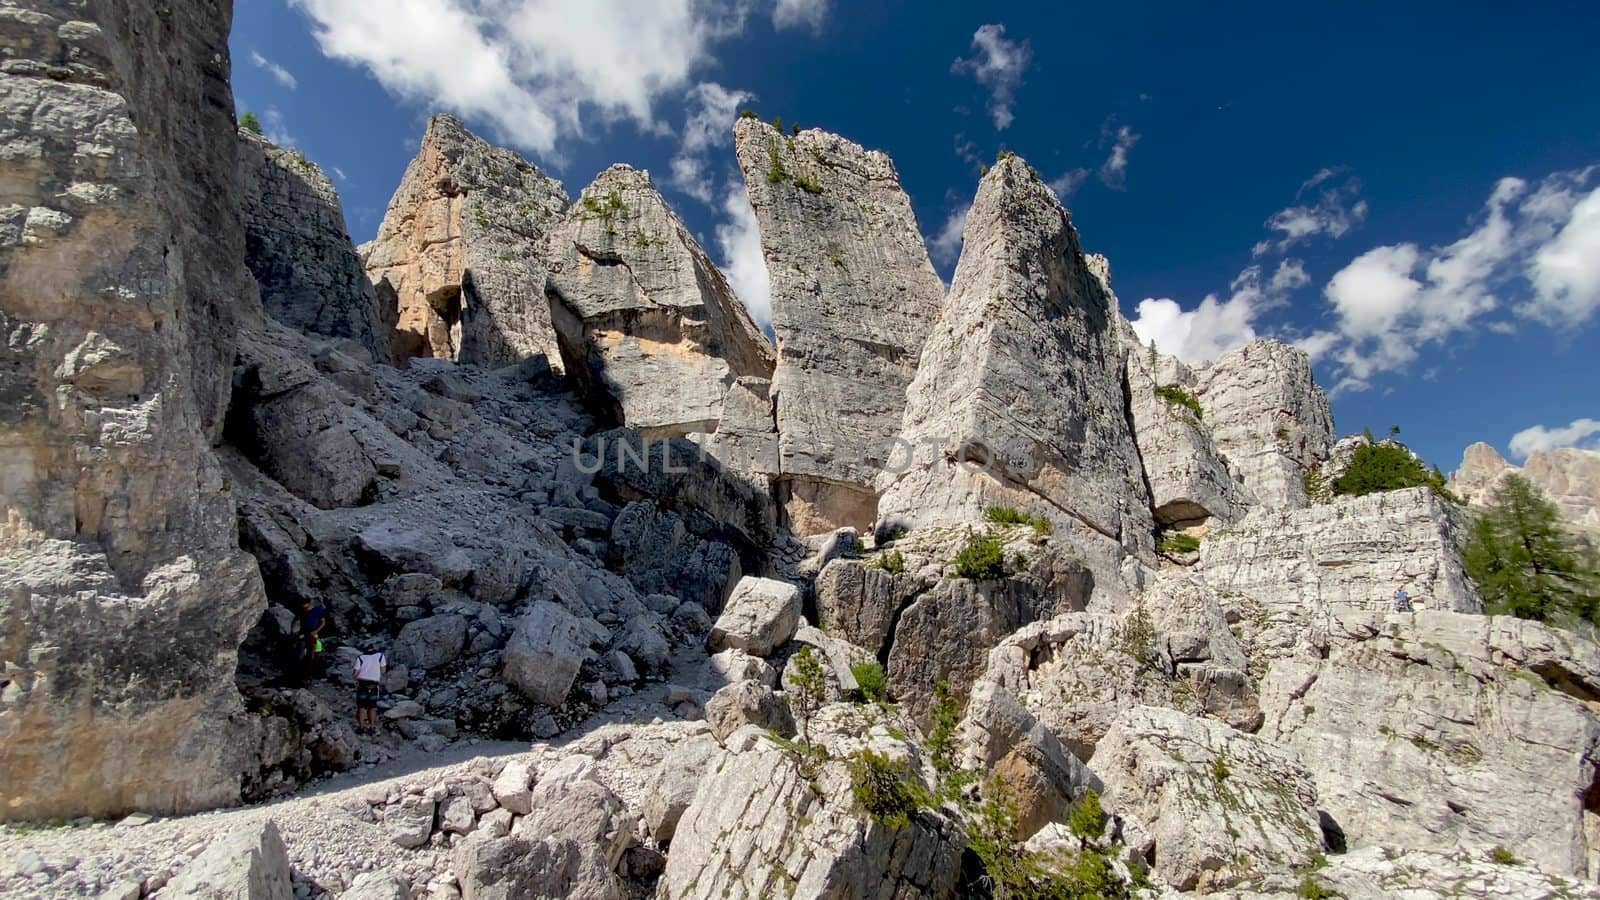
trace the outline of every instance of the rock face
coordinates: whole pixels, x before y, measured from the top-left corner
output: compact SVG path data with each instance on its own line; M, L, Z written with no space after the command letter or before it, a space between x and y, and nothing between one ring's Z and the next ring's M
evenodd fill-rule
M232 683L236 648L264 606L259 573L236 544L233 504L209 444L221 431L237 334L262 318L234 201L238 191L228 57L229 4L198 0L153 6L46 1L8 10L0 124L10 148L0 163L10 205L0 237L0 327L6 348L0 370L0 487L6 521L0 531L0 645L6 648L0 716L0 819L193 810L238 797L240 704Z
M735 125L737 157L758 222L772 289L773 324L778 346L778 362L773 381L782 483L790 525L798 535L821 533L845 524L866 530L877 516L873 481L888 460L923 343L939 313L944 290L922 242L911 207L889 157L816 129L789 136L748 117Z
M1130 416L1156 523L1164 527L1181 528L1202 524L1213 518L1218 525L1232 522L1244 514L1249 499L1226 466L1202 412L1199 416L1181 403L1157 392L1162 388L1174 397L1173 386L1193 396L1197 383L1191 370L1177 359L1141 348L1130 328L1121 330L1127 347L1125 375Z
M1276 661L1262 684L1263 736L1297 753L1313 771L1321 803L1353 847L1388 844L1424 849L1485 851L1497 845L1551 873L1580 876L1594 871L1600 850L1595 844L1596 751L1600 744L1600 720L1591 707L1600 696L1600 647L1563 632L1528 621L1429 611L1410 615L1346 614L1333 619L1320 657Z
M974 687L961 728L962 753L959 764L964 768L1003 779L1017 798L1019 838L1030 837L1048 823L1066 821L1072 807L1087 791L1102 786L1092 773L1004 687L993 681L980 683Z
M1334 440L1333 422L1326 396L1314 382L1308 357L1302 350L1279 341L1261 340L1227 353L1197 374L1198 398L1218 452L1226 459L1245 489L1262 507L1299 509L1307 505L1304 483L1305 472L1326 458Z
M561 360L545 291L547 272L539 253L549 226L569 203L562 186L513 152L488 145L447 114L433 116L420 146L391 202L375 241L363 247L365 267L381 303L399 309L394 351L395 358L436 357L495 368L542 356L553 370L561 370Z
M767 656L793 636L801 618L802 599L799 589L788 583L766 578L745 577L737 584L723 611L711 629L707 644L711 653L732 648L760 657Z
M787 896L802 898L932 898L953 896L960 862L961 843L953 823L937 811L919 812L906 828L887 828L860 814L851 798L848 757L859 749L869 747L893 759L905 760L915 778L925 777L914 745L892 736L885 723L866 728L847 707L826 707L811 725L813 739L826 748L831 758L820 764L813 789L795 756L766 737L758 727L747 726L730 737L727 750L712 760L693 800L677 827L657 896L670 899Z
M1122 347L1105 287L1086 267L1076 234L1055 195L1019 157L1009 156L997 163L984 178L967 218L963 253L944 312L926 344L916 376L909 388L901 438L915 450L906 470L886 473L878 512L883 523L917 526L962 524L980 519L986 507L1000 505L1043 514L1063 527L1135 552L1151 550L1153 527L1137 451L1124 413Z
M240 213L245 225L246 261L257 281L265 313L284 325L311 333L348 340L380 363L390 359L395 310L380 307L347 231L337 192L327 176L298 150L277 147L256 134L241 129L239 145Z
M1482 604L1462 570L1458 549L1462 529L1453 511L1424 487L1340 498L1330 504L1295 510L1261 508L1235 525L1209 534L1201 546L1201 569L1208 584L1217 591L1244 594L1272 608L1291 608L1318 615L1330 610L1390 608L1395 589L1405 587L1414 603L1432 609L1478 611Z
M1238 732L1216 721L1194 718L1173 710L1137 706L1122 715L1097 748L1088 766L1104 781L1103 807L1134 820L1125 826L1130 846L1142 853L1154 853L1155 872L1176 889L1208 891L1247 881L1268 873L1287 872L1309 865L1323 845L1316 808L1317 792L1310 773L1284 753L1255 736Z
M673 436L715 432L722 418L725 398L739 378L771 379L774 352L721 274L642 171L618 164L600 174L551 232L549 293L568 369L585 381L592 399L609 411L614 424L636 428L647 434Z
M1470 505L1486 505L1507 474L1519 472L1543 492L1559 509L1564 521L1593 542L1600 541L1600 452L1568 448L1532 452L1521 469L1509 465L1489 444L1479 442L1467 447L1460 468L1451 476L1450 489Z

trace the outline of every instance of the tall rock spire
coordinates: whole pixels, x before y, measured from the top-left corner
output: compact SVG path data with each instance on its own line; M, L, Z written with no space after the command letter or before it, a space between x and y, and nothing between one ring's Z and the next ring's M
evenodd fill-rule
M610 408L616 422L654 435L677 436L718 431L726 396L740 377L771 379L775 353L714 264L651 183L648 173L618 164L601 173L551 232L549 293L569 372L584 382L591 396Z
M508 149L493 147L471 133L457 119L443 114L432 117L416 157L412 160L392 200L375 241L363 247L366 271L382 301L398 309L394 357L442 357L493 368L541 355L559 371L559 353L544 289L547 273L540 254L548 225L567 207L568 199L560 184Z
M1003 505L1043 515L1105 550L1104 563L1120 562L1118 547L1147 551L1153 543L1149 499L1125 410L1122 349L1107 291L1086 265L1075 230L1054 194L1020 158L1008 155L985 175L967 218L963 253L940 321L928 339L915 380L910 385L901 437L916 450L914 458L884 474L880 513L883 524L918 526L976 522L988 506Z
M905 389L914 375L925 337L938 316L944 289L924 247L910 204L889 157L817 129L788 136L754 119L741 119L735 126L737 156L757 219L772 287L773 326L779 351L773 383L780 451L781 487L790 526L799 535L848 525L865 528L877 517L873 481L891 454L904 407Z

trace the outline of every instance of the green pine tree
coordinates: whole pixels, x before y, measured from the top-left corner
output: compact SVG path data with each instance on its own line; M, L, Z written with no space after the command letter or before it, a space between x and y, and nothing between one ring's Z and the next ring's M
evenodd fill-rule
M258 135L262 134L262 126L260 120L254 112L247 111L239 118L239 124L240 128Z
M1532 483L1520 475L1510 475L1495 493L1489 505L1477 518L1462 554L1466 571L1479 588L1489 612L1564 624L1583 619L1600 625L1600 570L1593 552L1583 547L1562 525L1557 508Z

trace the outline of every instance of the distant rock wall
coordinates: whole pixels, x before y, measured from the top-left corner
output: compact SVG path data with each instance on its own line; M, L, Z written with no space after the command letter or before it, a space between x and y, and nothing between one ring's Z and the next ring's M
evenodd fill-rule
M1449 487L1468 504L1481 506L1490 503L1495 491L1509 474L1520 473L1543 492L1558 508L1564 521L1594 543L1600 543L1600 452L1570 448L1531 452L1522 468L1512 466L1488 444L1480 442L1467 447L1461 465L1452 476Z
M399 310L394 350L395 358L437 357L494 368L541 356L558 372L561 361L545 290L547 272L539 253L548 226L569 204L563 187L514 152L484 143L450 115L435 115L392 200L375 241L363 246L365 265L380 302Z
M1304 487L1304 473L1327 457L1334 440L1333 420L1325 394L1314 382L1309 360L1304 351L1279 341L1264 339L1231 351L1197 373L1198 399L1218 453L1224 457L1244 487L1259 505L1274 508L1303 508L1308 502Z
M296 149L277 147L261 137L241 129L239 151L240 208L245 227L246 261L259 286L265 314L288 326L323 336L348 339L376 361L389 362L396 309L380 307L347 231L337 191L322 170Z
M873 482L889 456L924 341L939 314L945 290L928 257L909 202L889 157L814 128L791 137L753 119L741 119L735 127L736 153L760 229L763 252L771 280L778 362L773 381L782 481L790 527L799 535L819 533L844 525L866 530L877 516Z
M0 14L0 42L7 60L0 78L0 130L9 136L0 169L12 205L0 234L0 462L0 657L0 820L192 810L236 800L248 727L233 684L236 648L265 605L256 563L237 547L233 501L209 443L221 433L237 340L262 320L237 209L238 173L228 50L231 4L222 0L184 0L158 5L38 0Z

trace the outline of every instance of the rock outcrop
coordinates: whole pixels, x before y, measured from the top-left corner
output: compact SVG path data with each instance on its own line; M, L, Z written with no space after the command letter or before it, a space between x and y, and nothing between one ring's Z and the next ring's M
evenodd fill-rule
M740 378L770 380L774 364L773 351L721 274L642 171L617 164L599 175L551 232L549 254L551 303L568 370L586 383L589 395L616 425L627 425L653 437L715 432L724 415L725 398Z
M1324 846L1317 813L1317 793L1311 774L1288 755L1258 737L1236 731L1219 722L1191 717L1174 710L1136 706L1122 715L1097 748L1088 766L1104 781L1103 807L1133 820L1123 826L1130 848L1155 859L1154 872L1174 888L1206 892L1255 879L1266 873L1285 873L1309 866Z
M1333 422L1326 396L1313 380L1309 360L1304 351L1279 341L1261 340L1229 352L1197 373L1197 396L1218 453L1224 456L1244 488L1263 507L1300 509L1308 504L1304 486L1305 473L1326 458L1334 440Z
M1298 754L1313 773L1320 802L1352 847L1387 844L1430 850L1485 852L1497 846L1555 875L1594 873L1600 852L1594 837L1600 824L1595 807L1600 721L1592 707L1600 697L1600 647L1584 639L1531 621L1433 611L1393 615L1350 613L1334 618L1318 655L1275 662L1262 685L1265 738Z
M1008 506L1054 520L1060 537L1082 546L1106 589L1118 576L1122 549L1141 554L1151 551L1153 527L1138 455L1124 411L1122 346L1104 285L1086 267L1075 230L1054 194L1019 157L1007 156L985 175L967 219L962 257L943 314L925 346L917 375L909 387L900 448L912 457L883 476L879 519L888 526L956 525L979 520L989 506Z
M322 170L296 149L278 147L259 136L241 128L239 148L240 212L245 227L246 261L258 284L265 313L288 327L328 337L348 339L362 353L379 362L390 361L395 309L380 306L347 231L337 191Z
M1218 592L1244 595L1265 605L1269 610L1296 611L1308 617L1323 617L1330 611L1356 609L1381 610L1390 607L1395 589L1405 587L1415 604L1431 609L1476 612L1482 604L1462 569L1458 549L1463 532L1456 511L1425 488L1414 488L1339 499L1302 510L1259 508L1234 525L1209 534L1201 545L1201 568L1208 584Z
M244 828L217 837L166 885L166 895L182 898L236 898L240 900L292 900L294 893L291 883L290 866L283 840L275 823L269 819L264 825Z
M1488 444L1480 442L1466 448L1461 465L1452 476L1448 487L1470 505L1484 505L1491 501L1494 493L1507 475L1519 472L1543 492L1558 508L1564 521L1593 543L1600 542L1600 452L1570 448L1536 451L1530 453L1522 467L1513 467Z
M711 761L692 803L677 826L657 896L675 899L774 896L807 897L937 898L953 896L963 845L956 825L940 811L918 811L909 825L893 829L861 814L852 800L849 757L866 748L906 765L907 776L932 783L915 744L894 736L888 722L869 726L853 708L836 706L825 708L811 725L812 739L827 752L810 779L802 768L805 763L792 751L771 740L759 727L747 726L730 736L727 749Z
M248 733L232 678L237 647L265 605L256 565L237 547L233 500L208 444L221 433L237 336L262 318L234 201L239 191L227 45L231 6L219 0L190 0L157 6L43 0L6 9L0 128L8 137L0 177L8 186L6 228L0 228L0 327L6 349L0 371L0 501L0 636L5 672L0 677L0 819L193 810L236 800L240 786L239 738Z
M874 480L891 455L905 405L905 389L915 373L925 337L938 316L944 291L921 239L912 210L890 158L815 128L790 136L748 117L735 125L737 157L758 222L771 288L778 361L771 388L775 402L782 486L790 527L798 534L816 534L847 524L864 531L877 519Z
M410 163L374 241L362 247L365 268L381 304L398 310L394 358L436 357L493 368L541 356L553 370L561 370L560 354L546 294L547 271L541 253L549 226L569 205L562 185L510 150L494 147L472 134L456 118L441 114L431 118L417 155Z

